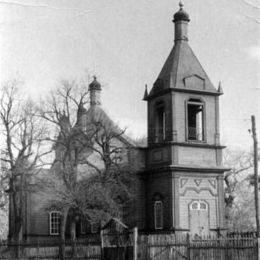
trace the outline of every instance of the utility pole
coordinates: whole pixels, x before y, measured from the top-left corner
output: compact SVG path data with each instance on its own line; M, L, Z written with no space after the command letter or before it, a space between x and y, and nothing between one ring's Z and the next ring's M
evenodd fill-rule
M258 145L256 129L255 120L255 116L253 115L251 116L252 128L252 134L254 146L254 176L255 194L255 202L256 218L257 236L259 239L260 237L260 232L259 213L259 198L258 193L259 195L258 180Z

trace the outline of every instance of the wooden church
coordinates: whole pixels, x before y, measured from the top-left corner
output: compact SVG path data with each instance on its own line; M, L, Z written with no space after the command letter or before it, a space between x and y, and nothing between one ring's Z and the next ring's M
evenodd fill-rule
M122 222L129 226L137 226L140 230L157 231L188 232L192 234L205 235L225 229L224 216L224 200L223 175L226 170L222 165L222 151L224 147L220 145L219 116L219 96L223 94L221 87L215 88L198 60L194 54L188 43L188 26L190 19L180 2L180 10L174 14L175 37L174 45L159 74L150 92L146 89L144 97L148 107L148 143L146 148L140 148L126 136L121 136L116 144L122 146L123 161L135 165L139 178L138 192L135 205L132 214L135 220L122 219ZM25 237L42 237L59 235L60 210L49 205L51 198L42 194L32 194L27 198L25 214L26 218L24 232ZM96 79L89 85L90 98L90 106L88 110L82 108L78 124L84 128L90 116L109 123L112 127L112 122L103 110L101 104L101 86ZM56 165L49 171L55 171ZM80 231L83 235L85 231Z

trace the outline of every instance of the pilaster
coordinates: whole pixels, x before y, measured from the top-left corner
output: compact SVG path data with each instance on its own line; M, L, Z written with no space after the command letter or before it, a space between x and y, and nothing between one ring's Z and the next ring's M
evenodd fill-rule
M219 215L218 213L219 219L219 223L218 223L220 228L223 228L224 226L224 178L223 173L222 175L217 177L218 185L218 209Z
M179 213L179 206L180 208L179 201L179 180L180 176L173 173L172 174L172 189L173 193L172 206L172 220L173 226L176 228L174 229L179 228L179 222L180 224L179 218L180 214Z
M219 96L216 96L215 99L215 144L218 145L220 144L220 140L219 127L220 129L219 122Z

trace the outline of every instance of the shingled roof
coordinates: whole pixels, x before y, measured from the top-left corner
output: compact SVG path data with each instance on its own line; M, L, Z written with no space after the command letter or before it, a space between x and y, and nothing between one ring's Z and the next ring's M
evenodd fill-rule
M120 129L118 125L113 121L101 107L102 106L90 106L89 110L84 110L82 114L78 117L77 125L79 125L79 121L81 126L81 127L85 127L85 128L92 125L96 123L101 123L107 130L111 131L116 135L118 135L118 139L124 143L128 146L135 147L137 147L137 144L130 138L124 133L124 130Z
M188 26L189 18L188 14L183 10L181 5L179 11L174 15L175 31L175 43L162 69L149 94L148 98L164 90L168 89L183 90L185 89L202 91L207 92L211 94L220 94L213 85L205 71L197 58L190 47L188 43L187 26Z

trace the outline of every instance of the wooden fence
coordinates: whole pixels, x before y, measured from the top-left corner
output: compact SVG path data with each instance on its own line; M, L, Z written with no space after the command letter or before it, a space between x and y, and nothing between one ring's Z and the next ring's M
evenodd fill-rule
M82 241L76 241L72 243L71 241L67 241L63 244L60 242L39 241L37 242L23 242L18 244L14 243L6 242L0 242L0 259L25 260L33 259L52 260L61 259L61 247L65 245L65 255L64 259L69 260L85 259L88 260L101 260L101 247L100 243L94 243L87 241L80 240Z
M241 237L243 236L231 237L226 236L219 238L217 237L193 238L188 235L186 236L180 236L173 234L159 234L155 235L138 235L138 260L258 260L257 253L257 248L258 246L256 237Z
M145 234L139 233L137 236L137 230L135 230L126 237L121 237L120 234L116 234L114 239L110 233L108 240L101 232L101 236L97 240L93 237L79 240L74 243L67 241L65 244L65 259L70 260L84 259L87 260L161 260L258 260L257 253L258 244L256 236L246 236L240 235L220 237L215 237L195 238L188 235L164 234ZM49 242L39 241L37 242L15 244L7 242L0 242L0 259L26 260L33 259L51 260L60 259L60 253L61 243L57 242Z

